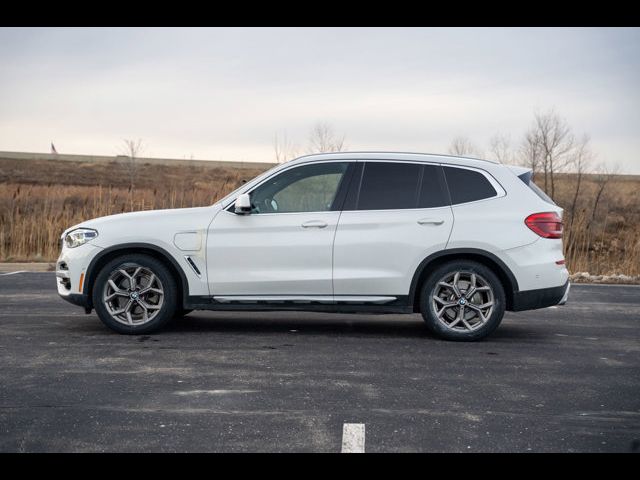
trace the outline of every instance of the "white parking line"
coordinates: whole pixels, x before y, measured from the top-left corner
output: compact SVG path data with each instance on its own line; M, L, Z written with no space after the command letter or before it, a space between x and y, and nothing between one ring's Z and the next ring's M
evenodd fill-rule
M17 274L22 273L29 273L26 271L13 271L15 272L1 273L0 272L0 276L4 276Z
M365 453L365 425L363 424L345 423L343 426L342 447L341 453Z
M179 391L173 393L181 396L187 396L210 395L221 395L234 394L253 393L257 393L257 390L227 390L222 389L218 390L201 390Z

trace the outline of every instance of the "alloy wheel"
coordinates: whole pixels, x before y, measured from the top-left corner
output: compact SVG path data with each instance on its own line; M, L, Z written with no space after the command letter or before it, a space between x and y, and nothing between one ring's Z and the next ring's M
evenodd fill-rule
M493 289L485 278L475 272L467 271L455 271L447 274L438 281L432 292L432 302L433 308L439 322L449 329L456 331L474 331L486 324L493 312L495 301Z
M145 324L153 320L161 310L164 300L164 289L162 283L156 274L149 268L133 263L127 263L112 271L103 289L103 303L112 318L120 323L131 326Z

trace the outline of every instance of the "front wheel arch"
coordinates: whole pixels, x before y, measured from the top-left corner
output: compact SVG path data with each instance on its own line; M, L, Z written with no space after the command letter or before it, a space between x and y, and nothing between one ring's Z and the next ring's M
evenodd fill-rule
M171 255L164 249L155 245L143 243L131 243L127 244L122 244L107 248L100 252L93 258L88 267L86 273L83 288L83 293L89 303L89 308L94 308L92 299L94 283L100 270L110 261L117 257L127 254L142 254L151 256L164 263L173 276L176 282L178 295L177 304L184 306L185 299L188 298L188 282L182 269Z

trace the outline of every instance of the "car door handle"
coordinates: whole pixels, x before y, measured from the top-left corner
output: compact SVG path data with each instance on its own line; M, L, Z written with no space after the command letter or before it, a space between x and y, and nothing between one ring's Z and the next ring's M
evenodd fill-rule
M442 219L426 218L422 218L417 221L418 224L422 225L426 225L430 224L435 225L442 225L445 221Z
M328 224L326 222L319 220L309 220L311 221L304 222L301 226L304 228L323 228L327 227Z

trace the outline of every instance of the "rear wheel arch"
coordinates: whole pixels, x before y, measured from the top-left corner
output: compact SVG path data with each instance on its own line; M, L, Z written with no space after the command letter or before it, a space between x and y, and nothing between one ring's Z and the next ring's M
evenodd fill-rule
M129 244L122 244L107 248L94 257L87 268L83 289L83 293L90 303L92 298L94 284L97 277L102 268L110 261L120 256L128 254L146 254L160 261L168 268L175 280L179 297L176 304L183 307L184 301L188 296L188 282L182 269L171 255L165 250L155 245L142 243L131 243Z
M518 284L516 278L508 267L498 257L491 253L480 249L463 249L457 249L445 250L431 255L423 260L415 271L411 284L409 294L409 305L413 305L413 312L420 312L420 296L421 286L431 271L444 263L454 260L468 260L475 261L484 265L492 270L502 283L505 294L506 304L506 309L510 310L513 305L514 294L518 291Z

